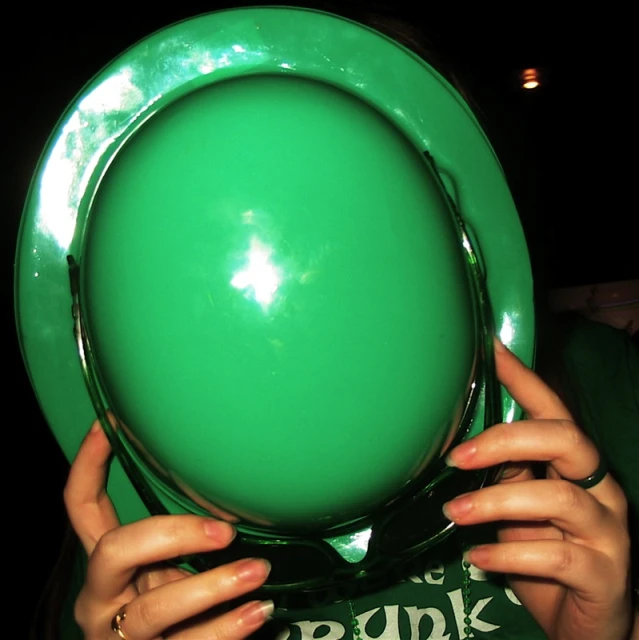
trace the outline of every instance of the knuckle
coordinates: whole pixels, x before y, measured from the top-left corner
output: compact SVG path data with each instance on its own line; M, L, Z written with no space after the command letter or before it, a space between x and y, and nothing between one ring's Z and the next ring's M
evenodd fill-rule
M154 579L154 575L148 571L144 570L139 573L135 579L135 584L137 591L141 594L151 590L155 586L159 586L159 581Z
M556 494L556 500L561 510L560 513L573 513L580 510L582 506L582 489L568 481L562 480L557 481Z
M570 451L574 448L583 446L584 442L587 440L585 435L581 429L572 420L564 419L557 420L557 427L560 431L560 436L563 443L567 450Z
M169 545L184 538L186 533L185 528L185 523L183 520L173 517L160 518L155 521L159 524L158 530L160 530L165 543L169 544Z
M117 562L121 554L121 549L117 539L116 530L113 530L106 533L99 539L91 556L91 561L98 562L102 565L108 566Z
M627 521L629 510L628 500L622 488L615 482L610 482L610 496L607 501L609 509L615 514L618 519L624 523L628 522Z
M623 559L626 566L630 567L630 561L629 561L632 543L630 535L627 528L623 528L615 538L618 547L619 553Z
M92 617L89 613L89 604L87 601L86 591L82 590L74 603L73 612L73 616L75 621L82 630L86 632L88 628L88 625Z
M229 623L220 623L216 625L216 627L213 636L214 640L233 640L239 637L237 633L237 629L233 628L236 626Z
M74 487L69 477L68 477L63 490L63 499L66 510L69 511L72 509L75 503Z
M575 563L575 558L572 550L569 545L564 544L557 548L551 555L550 562L552 570L557 576L570 575L573 570Z
M248 629L241 619L236 616L231 617L220 620L220 624L217 625L214 636L215 640L242 640L245 638L249 637L254 630L249 624Z
M602 547L602 551L609 557L620 564L630 566L630 559L632 544L632 540L627 526L625 522L622 523L618 522L609 532Z
M162 602L156 598L140 598L137 605L135 613L136 626L146 629L153 628L162 612L165 607L164 607Z
M485 433L490 433L493 440L493 445L496 450L501 450L505 451L509 450L510 446L514 439L513 428L511 424L500 424L495 426Z

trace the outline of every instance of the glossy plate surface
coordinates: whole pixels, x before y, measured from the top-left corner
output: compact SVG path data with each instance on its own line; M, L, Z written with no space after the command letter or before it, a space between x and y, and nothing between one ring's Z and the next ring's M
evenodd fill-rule
M119 152L107 170L92 205L83 262L83 308L100 377L115 412L176 484L246 521L286 530L301 527L316 530L364 516L393 498L438 453L460 421L474 373L475 324L465 259L445 194L423 155L385 118L358 99L329 85L290 76L260 75L231 80L192 92L150 119Z
M429 66L382 35L345 20L317 12L266 7L211 13L164 29L134 46L97 75L63 116L44 153L26 205L18 250L16 309L21 345L38 399L66 455L71 459L95 414L83 382L73 331L67 255L74 255L83 268L83 306L107 395L137 437L153 439L151 454L181 483L239 515L267 526L360 515L398 490L441 446L467 392L475 349L471 308L462 291L468 287L459 240L425 151L480 248L499 336L527 363L533 358L532 282L522 231L498 161L467 105ZM147 511L117 464L109 488L123 522L143 517ZM175 441L184 410L198 437ZM513 401L504 395L503 414L508 421L519 415ZM225 426L217 443L210 440L210 424ZM213 470L215 487L205 486Z

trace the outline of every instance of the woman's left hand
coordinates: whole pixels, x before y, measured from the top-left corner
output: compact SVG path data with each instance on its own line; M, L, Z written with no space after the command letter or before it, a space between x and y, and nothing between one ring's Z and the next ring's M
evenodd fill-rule
M461 469L476 469L505 464L504 474L499 483L459 497L444 506L446 516L461 526L490 522L500 523L497 543L473 548L465 558L483 571L507 573L513 591L552 640L624 640L630 638L632 615L629 580L630 548L627 520L627 504L623 491L609 473L592 488L584 489L570 481L590 477L600 465L600 456L595 446L577 425L559 397L537 376L496 340L495 354L498 379L524 410L528 419L510 424L498 424L453 449L448 458L448 463ZM530 462L545 462L547 471L545 479L535 479Z

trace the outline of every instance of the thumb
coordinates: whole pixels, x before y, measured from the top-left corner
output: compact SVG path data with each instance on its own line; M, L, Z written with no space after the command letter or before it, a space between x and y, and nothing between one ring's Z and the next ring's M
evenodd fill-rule
M74 461L71 466L64 492L64 501L71 524L89 556L100 538L106 533L120 524L114 508L106 492L106 481L111 451L109 442L98 420L96 420L82 443Z

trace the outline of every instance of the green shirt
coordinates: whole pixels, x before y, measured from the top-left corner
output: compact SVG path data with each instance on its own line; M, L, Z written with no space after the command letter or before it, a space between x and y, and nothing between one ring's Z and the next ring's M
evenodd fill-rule
M386 640L458 640L465 637L464 630L466 626L462 593L463 571L460 546L455 536L441 544L426 565L419 572L397 585L367 596L321 608L291 612L277 612L277 619L272 626L277 629L279 618L293 621L285 628L274 634L277 640L308 640L316 638L327 640L352 640L354 627L351 606L363 640L373 639ZM474 638L487 638L493 640L516 637L525 640L541 640L546 637L507 585L503 576L489 575L471 565L470 570L470 626Z

